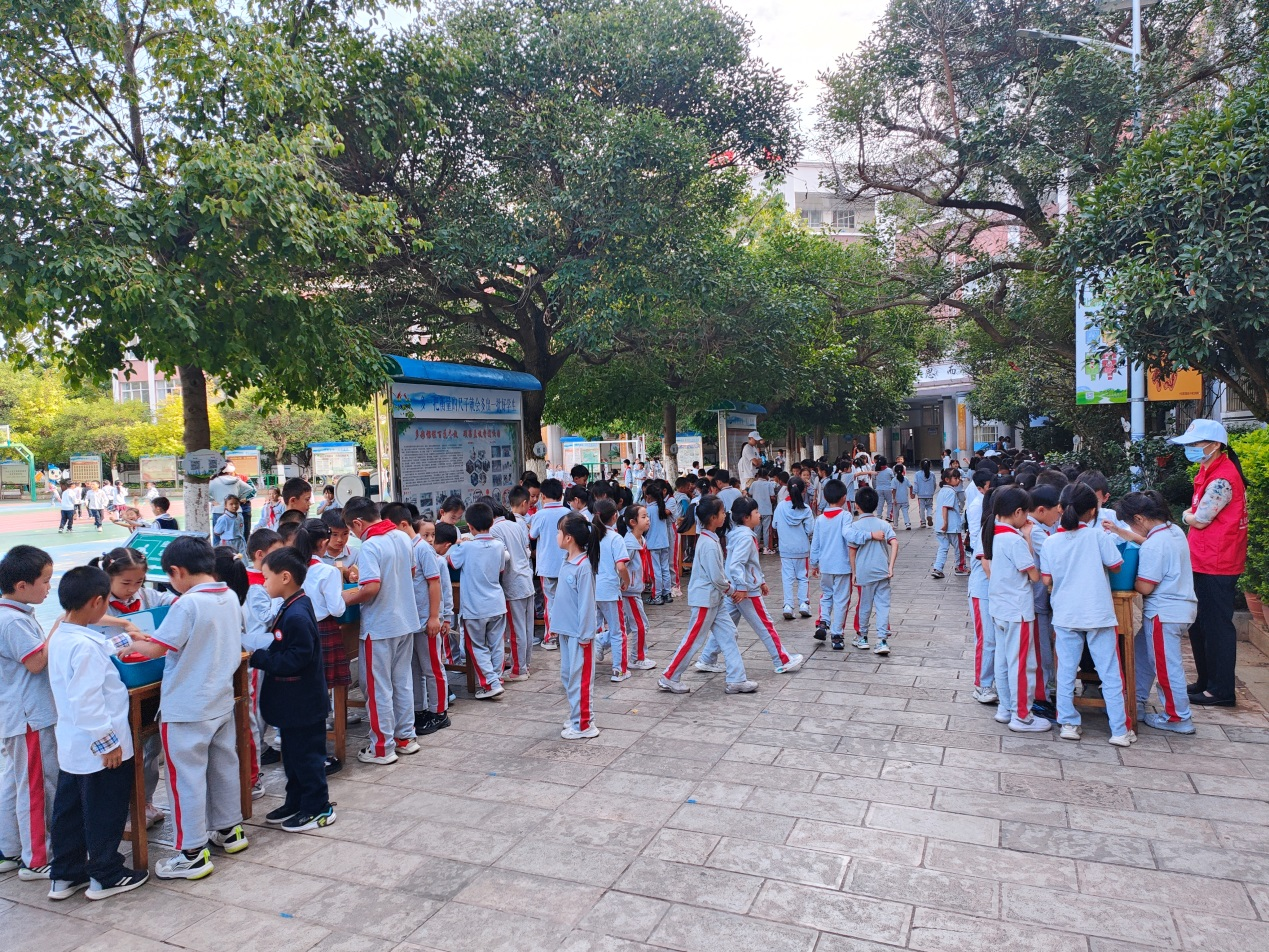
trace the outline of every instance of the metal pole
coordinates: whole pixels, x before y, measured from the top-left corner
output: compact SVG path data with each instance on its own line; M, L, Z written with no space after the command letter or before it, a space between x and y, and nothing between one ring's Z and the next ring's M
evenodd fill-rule
M1130 425L1130 437L1134 442L1145 439L1145 425L1146 375L1144 365L1138 361L1131 364ZM1132 0L1132 67L1134 75L1135 93L1135 104L1133 126L1134 145L1138 144L1142 134L1140 76L1141 60L1141 0Z

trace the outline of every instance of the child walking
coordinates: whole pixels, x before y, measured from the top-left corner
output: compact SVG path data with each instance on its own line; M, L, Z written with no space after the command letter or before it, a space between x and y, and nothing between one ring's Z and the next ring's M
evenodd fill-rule
M581 514L571 513L560 520L556 543L566 556L560 570L554 609L551 620L552 632L557 638L560 652L560 679L570 706L569 718L562 727L560 736L567 741L597 737L600 731L593 723L591 695L594 666L593 643L597 625L595 601L595 574L600 558L600 543L590 523Z
M529 538L536 541L536 571L542 586L544 633L541 645L543 650L558 650L558 644L552 639L551 611L560 570L564 560L564 553L557 543L559 522L569 512L562 503L564 488L558 479L548 478L541 483L540 498L544 500L529 524Z
M853 517L841 507L846 494L846 487L840 480L830 479L824 482L822 490L826 505L824 510L816 519L809 560L812 577L821 577L821 596L819 606L819 617L814 636L819 642L830 636L833 650L844 650L844 626L851 595L851 574L850 559L847 547L847 529ZM869 487L863 487L871 493L872 507L876 508L876 492ZM856 490L856 503L860 504L860 490Z
M507 644L510 654L510 670L503 679L507 683L528 680L534 629L534 589L528 525L529 493L523 486L516 486L509 491L507 500L508 514L503 515L496 509L491 533L507 547L510 560L502 574L501 581L507 608Z
M631 676L628 664L627 631L621 605L621 591L630 586L629 555L624 541L616 530L617 505L608 499L602 499L595 503L595 513L592 523L592 531L599 540L599 558L595 582L595 596L597 611L606 629L606 646L611 652L612 671L610 681L623 682Z
M931 471L931 461L923 458L920 470L913 477L913 487L918 500L919 525L924 528L933 526L933 503L937 488L937 480Z
M913 492L913 482L908 479L906 469L903 465L895 465L894 470L893 484L894 502L894 509L890 521L897 527L900 515L905 523L905 531L911 531L910 504Z
M778 538L784 600L783 616L787 621L794 618L794 604L802 618L810 618L808 570L812 535L814 531L814 517L805 500L805 482L799 477L791 477L787 482L788 497L776 506L772 521Z
M650 519L646 507L639 503L632 503L626 510L625 516L627 529L625 540L628 561L627 568L629 575L628 581L622 592L622 622L628 634L633 630L635 637L635 659L628 663L629 668L637 670L650 670L655 668L655 662L646 656L647 617L643 607L642 597L645 583L652 575L651 556L646 544L645 536L650 526Z
M898 551L898 544L892 524L875 516L878 503L876 490L866 487L857 492L856 501L863 515L844 530L849 549L849 570L854 576L859 598L855 623L857 635L852 644L856 649L867 650L870 619L875 609L878 640L873 650L874 654L884 656L889 654L889 613L891 601L891 582Z
M465 510L465 521L474 534L472 539L451 549L448 555L449 566L461 572L460 608L468 661L476 665L478 688L474 696L480 700L492 700L505 693L502 683L505 655L506 601L500 582L501 574L511 561L506 547L490 533L494 517L492 508L484 503L474 503Z
M958 545L962 526L961 517L957 494L961 481L959 470L952 467L943 471L941 484L934 501L936 533L938 538L938 548L931 572L931 577L937 579L945 578L943 570L945 565L949 549L954 543Z
M1101 687L1111 731L1110 745L1127 748L1137 737L1126 721L1117 641L1115 609L1107 572L1116 570L1123 561L1111 535L1097 527L1099 501L1093 490L1079 482L1064 489L1060 498L1063 508L1060 530L1046 541L1041 552L1041 571L1046 584L1050 584L1057 657L1057 710L1061 739L1080 740L1082 721L1073 701L1075 680L1083 650L1086 644L1101 681Z

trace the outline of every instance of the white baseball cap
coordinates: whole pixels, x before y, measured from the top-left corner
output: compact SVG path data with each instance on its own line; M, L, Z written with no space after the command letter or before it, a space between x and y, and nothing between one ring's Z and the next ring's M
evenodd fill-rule
M1170 438L1168 442L1180 445L1187 445L1205 442L1217 442L1228 445L1229 439L1226 428L1219 422L1204 418L1199 418L1192 421L1186 431L1179 436Z
M757 430L753 430L748 433L747 438L761 441L762 439L760 434Z

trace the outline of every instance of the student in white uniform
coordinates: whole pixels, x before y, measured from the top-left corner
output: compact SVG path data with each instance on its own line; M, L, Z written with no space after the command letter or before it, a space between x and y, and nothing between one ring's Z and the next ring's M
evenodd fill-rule
M938 550L932 566L931 578L940 579L945 577L943 570L945 565L949 549L958 543L962 525L957 490L961 482L960 472L952 467L942 471L941 484L934 501L935 519L935 527L938 540Z
M1052 604L1049 589L1042 579L1032 584L1036 613L1036 646L1039 653L1035 711L1047 717L1050 712L1057 717L1053 701L1056 694L1056 670ZM1050 485L1038 485L1030 492L1031 502L1028 518L1030 529L1029 542L1037 565L1041 565L1042 551L1047 539L1055 532L1061 515L1060 490Z
M500 582L501 574L510 563L510 556L504 544L490 533L494 517L491 507L483 503L475 503L466 509L465 520L474 535L472 539L451 549L448 555L449 565L462 573L460 581L460 606L468 663L476 665L478 688L474 696L481 700L491 700L503 694L502 677L505 657L506 601Z
M791 477L787 483L788 498L778 503L773 514L773 523L778 539L784 600L783 617L787 620L792 620L795 604L803 618L810 618L808 570L812 535L814 531L814 516L804 497L805 484L800 477Z
M830 636L833 650L845 650L844 627L852 592L852 580L847 538L847 529L853 517L841 506L845 496L845 485L839 480L826 480L822 490L826 507L816 518L809 558L810 576L821 579L821 595L819 605L819 616L814 637L821 642Z
M886 457L878 455L876 459L876 467L874 487L878 495L878 502L876 514L879 519L894 521L893 502L894 471L888 466Z
M1139 706L1144 710L1156 678L1163 711L1145 713L1140 719L1153 729L1180 734L1194 734L1181 651L1181 641L1197 616L1198 601L1195 594L1190 552L1185 533L1171 521L1171 508L1158 492L1131 492L1117 503L1116 514L1133 532L1144 537L1139 556L1136 590L1144 596L1142 627L1135 637L1136 687Z
M534 627L534 592L528 521L529 493L523 486L515 486L508 492L507 507L508 515L502 516L496 508L494 523L490 531L493 536L503 542L509 553L509 562L501 577L501 581L507 606L507 630L506 641L510 656L510 669L503 679L504 683L520 682L529 679Z
M557 541L557 532L560 520L568 513L562 502L564 488L558 479L548 478L541 483L540 498L544 500L529 523L529 535L531 540L536 540L536 571L541 581L544 604L544 633L541 647L545 650L558 650L558 644L553 640L550 616L558 575L564 560L564 554Z
M1110 744L1126 748L1137 738L1127 725L1118 652L1114 604L1107 572L1116 570L1123 562L1112 536L1097 527L1098 501L1091 488L1078 483L1063 490L1061 500L1063 511L1059 531L1046 541L1041 551L1041 570L1046 583L1050 584L1058 668L1057 707L1062 739L1080 740L1082 721L1073 701L1075 680L1084 646L1088 647L1098 673L1111 731Z
M429 656L429 664L423 668L423 682L425 693L423 708L432 715L431 722L439 729L449 727L448 707L450 700L448 680L444 665L449 657L449 645L454 616L453 582L447 559L448 552L458 541L457 527L447 523L435 523L432 528L431 548L439 566L440 620L441 630L439 636L433 639L434 648ZM421 537L427 542L423 529L416 529ZM421 519L418 525L424 525Z
M621 591L630 585L629 554L624 540L616 530L617 505L609 499L601 499L595 505L596 510L592 523L592 533L599 541L599 556L595 580L595 597L597 612L605 628L604 636L606 643L600 649L602 655L605 648L611 653L611 682L622 682L631 677L628 662L628 636L621 604Z
M627 507L625 515L627 532L624 538L627 552L629 580L622 592L622 604L623 620L628 636L634 636L634 659L629 662L628 667L635 670L652 670L656 663L646 656L646 639L648 623L642 599L645 582L652 574L651 556L646 544L645 536L650 526L650 519L645 506L636 502Z
M914 490L913 482L908 478L906 468L901 465L895 465L894 470L893 490L894 498L894 511L891 517L891 522L897 526L901 515L905 525L905 531L911 531L910 505Z
M919 526L924 527L933 527L934 523L933 514L933 502L938 486L938 479L931 470L931 462L926 458L922 463L920 470L914 474L912 481L918 502Z
M995 686L995 628L990 616L989 597L989 580L984 566L982 540L984 533L994 531L994 522L990 501L993 491L989 486L987 492L979 495L967 505L965 517L970 543L970 574L968 580L968 593L970 617L975 633L975 676L973 698L981 704L997 704L998 696ZM984 471L975 471L974 478L990 483L990 475Z
M655 483L649 483L643 487L643 495L650 521L650 527L646 537L646 543L652 557L653 569L653 587L651 604L660 605L672 602L671 588L672 582L672 572L670 564L671 543L670 530L673 524L673 516L668 509L660 486Z
M871 614L876 613L877 642L873 649L874 654L884 656L889 654L889 616L891 597L891 582L898 551L898 543L892 525L874 515L878 504L876 490L866 487L857 492L856 501L863 515L844 530L849 554L849 570L854 577L858 600L855 621L856 636L852 646L865 651L869 647L868 634Z
M773 554L774 550L771 546L771 527L776 489L776 484L770 477L770 470L766 467L760 467L756 478L750 484L749 493L756 504L760 519L757 536L760 554Z
M558 576L556 607L551 620L552 632L557 638L560 654L560 679L569 703L569 717L562 727L561 737L566 740L588 739L599 735L599 730L594 723L591 697L594 665L594 640L597 623L595 600L595 572L600 558L599 543L591 526L580 514L572 513L561 519L557 531L557 544L566 555Z

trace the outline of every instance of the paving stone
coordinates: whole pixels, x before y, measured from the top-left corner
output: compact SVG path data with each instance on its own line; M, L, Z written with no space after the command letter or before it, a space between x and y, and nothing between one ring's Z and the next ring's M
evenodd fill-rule
M392 891L353 883L333 883L324 890L291 910L296 916L345 933L356 933L401 942L416 930L442 906L440 901L411 898L406 901ZM219 875L219 869L210 879Z
M935 788L930 786L858 777L845 777L824 773L813 789L813 793L842 796L876 802L915 807L928 807L932 804Z
M873 804L865 819L865 825L874 828L924 835L928 837L991 846L998 845L1000 837L1000 824L997 820L978 817L903 807L886 804Z
M718 835L666 828L659 831L652 841L643 850L641 855L670 861L704 865L722 837Z
M1147 790L1137 790L1132 793L1138 810L1177 816L1184 816L1241 823L1269 825L1269 802L1248 800L1199 794L1189 794Z
M1269 947L1269 923L1248 921L1189 911L1178 911L1175 916L1184 948L1197 950L1218 949L1222 952L1262 952Z
M1178 945L1176 932L1168 907L1087 895L1066 897L1052 891L1018 884L1006 884L1003 888L1003 913L1005 919L1044 925L1085 935L1091 934L1170 946Z
M642 857L633 861L615 885L616 889L634 894L728 912L743 913L748 911L763 881L756 877L651 858Z
M945 766L937 763L917 763L898 760L887 760L882 768L881 779L929 785L939 787L994 793L999 789L998 773L967 768Z
M1087 952L1088 942L1083 936L958 914L941 910L918 907L915 912L908 948L921 952L1035 952Z
M266 913L226 905L217 915L205 918L173 935L169 941L174 945L203 952L238 952L243 949L267 949L271 952L307 952L330 934L328 929L296 919L283 918L276 913Z
M1067 830L1033 824L1004 821L1001 830L1001 845L1008 849L1025 852L1154 869L1155 863L1149 842L1142 838L1091 833L1077 830Z
M703 804L684 804L668 822L667 826L699 832L733 836L745 839L776 843L783 843L794 826L794 818L748 811L714 807Z
M925 841L922 837L810 820L798 820L788 839L788 845L821 850L853 857L867 857L898 864L919 865L923 854Z
M430 918L410 938L410 942L451 952L523 952L527 949L555 949L571 930L527 915L505 912L451 901Z
M1041 801L1054 801L1114 809L1132 810L1134 806L1130 792L1126 787L1114 786L1096 781L1070 780L1054 781L1049 779L1030 777L1014 773L1002 773L1000 780L1000 793L1015 797L1025 797Z
M1129 811L1107 810L1071 805L1067 805L1068 825L1073 829L1117 835L1144 837L1153 840L1170 840L1183 843L1218 845L1220 841L1211 822L1206 820Z
M912 912L911 905L855 896L801 885L768 881L763 887L753 910L754 916L833 933L900 945L906 940Z
M722 761L712 766L707 775L710 779L798 792L810 792L818 778L818 769L787 761L788 755L807 753L802 751L785 751L777 755L773 765L742 764L731 761Z
M1154 845L1154 854L1161 869L1184 872L1202 868L1209 877L1254 883L1269 884L1269 855L1235 849L1222 849L1173 843L1159 842Z
M724 837L707 859L706 866L772 879L830 888L838 888L850 859L824 852L749 840Z
M588 911L578 924L579 929L599 934L637 941L645 941L660 922L671 904L661 900L619 892L609 891Z
M1137 900L1147 896L1154 902L1174 908L1189 908L1216 915L1255 919L1256 914L1243 885L1191 874L1129 868L1081 861L1076 864L1079 876L1079 891L1107 899Z
M589 885L610 887L629 863L630 857L626 855L564 843L538 836L526 839L502 857L495 865L501 868L516 870Z
M671 907L648 939L657 946L688 952L718 952L730 949L769 952L810 952L817 942L815 931L710 910L676 905Z
M1051 856L1041 856L1001 848L983 847L932 839L927 846L924 863L926 867L960 875L981 877L1002 882L1011 882L1051 889L1075 891L1079 887L1075 861Z
M940 789L935 796L934 807L938 810L1006 820L1015 820L1053 826L1065 826L1067 822L1067 808L1065 804L1047 799L1022 797L955 789Z
M759 787L750 796L745 805L747 809L801 818L856 825L862 822L868 806L865 800L831 795L781 792Z
M861 860L853 863L844 891L910 903L923 907L940 907L975 915L995 917L998 907L998 885L983 878L971 878L962 874L950 874L934 870L889 864L870 860Z

